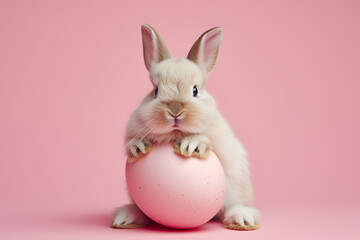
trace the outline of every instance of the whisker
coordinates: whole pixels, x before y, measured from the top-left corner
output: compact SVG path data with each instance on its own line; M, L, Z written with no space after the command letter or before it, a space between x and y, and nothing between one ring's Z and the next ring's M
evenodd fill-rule
M126 142L124 146L123 145L120 151L122 153L124 153L128 151L128 143L133 140L135 139L144 132L147 128L145 125L144 127L143 127L137 132L135 136L131 138L128 142Z
M147 137L148 137L151 132L151 137L148 139L152 142L155 143L159 135L157 134L156 133L156 129L163 127L163 125L154 121L151 121L149 125L151 126L150 128L146 126L143 127L138 131L137 132L134 137L133 137L122 147L121 152L128 152L129 142L131 141L135 141L136 139L136 144L140 143L141 142Z

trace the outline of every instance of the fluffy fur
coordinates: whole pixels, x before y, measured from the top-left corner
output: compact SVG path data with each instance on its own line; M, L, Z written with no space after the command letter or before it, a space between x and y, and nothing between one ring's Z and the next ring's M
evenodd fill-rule
M132 115L127 128L126 138L129 157L129 161L141 160L141 156L149 152L155 143L164 142L173 142L177 153L187 156L194 156L200 158L205 158L210 148L217 155L223 167L226 177L226 196L223 206L217 215L218 219L224 223L224 227L236 230L253 230L259 227L258 221L259 215L257 210L250 207L252 200L252 189L250 179L250 175L246 153L242 145L234 135L229 126L216 107L215 101L205 88L208 77L216 61L222 35L222 28L216 28L210 29L200 36L191 49L187 58L176 59L171 57L169 50L154 28L148 25L142 25L142 30L145 64L149 72L154 89L146 96L138 108ZM133 204L120 207L114 215L112 226L118 228L132 228L146 225L152 222Z

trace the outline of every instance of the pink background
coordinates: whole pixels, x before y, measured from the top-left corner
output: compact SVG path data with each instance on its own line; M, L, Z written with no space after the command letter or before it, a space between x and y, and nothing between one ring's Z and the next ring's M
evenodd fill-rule
M359 173L360 169L360 28L359 1L349 1L154 1L0 1L0 239L121 239L167 238L226 239L236 238L257 239L319 239L359 239L360 205ZM140 230L119 230L108 228L112 208L128 202L124 172L125 157L123 145L125 127L131 113L151 87L143 61L140 28L141 23L149 23L157 29L167 43L174 56L184 56L201 33L214 26L223 26L224 34L218 61L208 83L208 89L215 97L221 110L249 152L255 193L255 205L263 212L262 229L252 232L236 232L223 229L219 223L210 223L191 231L173 231L156 226Z

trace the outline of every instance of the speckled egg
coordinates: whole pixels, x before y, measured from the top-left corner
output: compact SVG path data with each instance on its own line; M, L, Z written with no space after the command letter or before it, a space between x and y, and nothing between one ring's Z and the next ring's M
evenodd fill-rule
M143 212L151 219L165 226L180 229L194 228L205 223L215 216L222 206L225 196L225 177L224 172L219 160L213 152L207 159L203 160L195 158L185 158L174 153L173 145L169 144L164 144L160 145L155 145L153 151L136 162L126 164L126 176L129 192L134 201Z

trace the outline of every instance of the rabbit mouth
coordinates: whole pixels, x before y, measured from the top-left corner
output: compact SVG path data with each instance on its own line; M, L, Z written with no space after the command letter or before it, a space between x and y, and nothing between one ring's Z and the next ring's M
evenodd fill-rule
M185 114L182 114L185 112L181 112L177 114L174 114L168 111L167 114L168 118L171 122L170 124L172 128L180 128L180 123L181 119L183 119Z
M174 117L174 121L172 127L175 128L179 128L179 119L175 118Z

